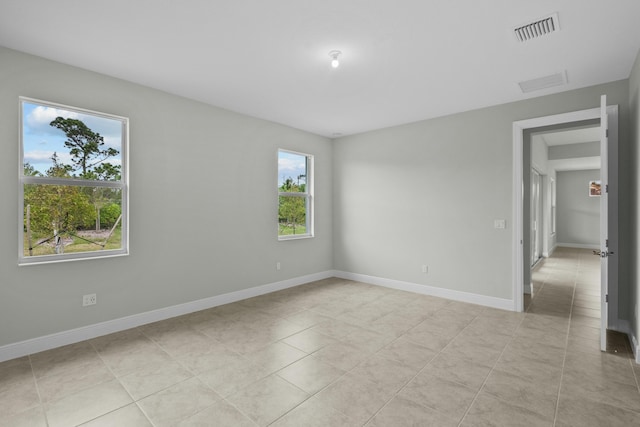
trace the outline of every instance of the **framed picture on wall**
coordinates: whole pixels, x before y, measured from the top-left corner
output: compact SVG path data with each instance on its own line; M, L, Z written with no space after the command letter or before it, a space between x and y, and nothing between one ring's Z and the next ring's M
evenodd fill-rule
M593 181L589 181L589 196L592 197L597 197L601 196L601 181L599 180L595 180Z

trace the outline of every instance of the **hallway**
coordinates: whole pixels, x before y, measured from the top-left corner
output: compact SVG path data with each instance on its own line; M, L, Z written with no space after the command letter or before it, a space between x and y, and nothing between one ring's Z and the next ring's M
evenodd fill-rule
M621 402L638 400L638 378L640 368L633 360L633 354L626 335L611 331L607 335L607 353L600 352L600 258L593 255L592 250L558 247L552 256L541 261L532 272L534 292L533 298L525 298L526 312L554 319L549 323L550 329L564 334L568 330L559 397L559 408L562 413L563 402L571 402L583 397L589 404L579 405L581 410L571 415L583 419L586 425L616 425L615 421L602 418L607 411L599 411L599 416L595 415L598 407L608 404L616 406L626 406ZM609 407L611 415L616 411Z

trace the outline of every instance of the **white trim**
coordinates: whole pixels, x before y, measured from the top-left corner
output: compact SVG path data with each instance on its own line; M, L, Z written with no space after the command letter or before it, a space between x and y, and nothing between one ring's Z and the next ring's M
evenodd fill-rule
M513 202L512 217L513 230L512 251L512 263L513 267L512 276L512 297L513 305L512 310L518 312L524 311L524 286L523 279L524 275L523 258L523 181L523 151L523 137L524 125L519 122L513 122L513 177L512 198Z
M525 284L524 286L523 293L531 295L532 293L533 286L530 282L529 284Z
M513 311L513 301L511 300L488 296L459 291L437 287L390 279L383 278L361 274L341 271L334 271L335 277L362 282L394 289L444 298L452 300L481 305L506 310Z
M588 244L568 243L557 243L557 247L575 248L578 249L588 249L599 250L600 248L599 244Z
M609 329L615 330L619 332L627 334L633 351L634 357L636 363L640 364L640 345L637 338L635 336L628 320L617 319L617 323L616 327L612 327L609 324Z
M315 281L333 277L335 273L331 270L303 276L215 296L137 314L65 331L10 344L0 347L0 362L47 350L116 332L186 314L222 305L273 292Z
M298 235L279 235L279 224L277 224L278 236L278 241L282 241L312 238L315 236L314 228L315 224L314 216L315 212L314 204L314 187L315 183L314 170L314 155L286 149L279 148L277 152L276 164L278 170L277 183L279 179L279 161L281 152L305 157L306 167L305 175L306 189L304 193L299 192L295 193L287 192L280 192L278 186L278 201L281 196L290 197L301 197L305 198L306 213L305 218L305 225L306 233Z
M528 129L600 118L600 108L590 109L529 119L513 122L513 169L512 191L513 197L512 222L514 226L512 245L512 263L513 267L512 274L512 292L513 310L520 312L524 311L523 302L524 283L522 279L524 270L523 259L523 146L524 139L523 132Z
M18 174L19 195L18 206L18 265L20 266L82 260L89 259L117 257L129 255L129 145L129 118L121 116L28 97L18 96L19 114L19 151ZM59 254L25 256L23 223L24 219L24 189L26 184L50 184L79 187L79 186L112 188L121 189L121 248L108 250L104 249L87 252L74 252ZM120 171L121 179L117 181L105 181L76 179L72 178L62 179L47 177L30 177L24 175L24 110L25 104L49 107L120 122L121 126L121 140L120 155L121 167Z
M635 357L635 362L640 365L640 344L635 336L631 330L627 333L630 339L633 353Z

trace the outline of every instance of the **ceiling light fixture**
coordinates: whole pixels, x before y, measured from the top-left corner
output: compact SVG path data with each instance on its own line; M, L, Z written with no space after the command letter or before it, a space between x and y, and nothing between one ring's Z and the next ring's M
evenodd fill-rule
M332 58L331 65L334 68L338 68L340 63L339 62L338 58L341 54L341 51L337 50L333 50L329 52L329 56Z

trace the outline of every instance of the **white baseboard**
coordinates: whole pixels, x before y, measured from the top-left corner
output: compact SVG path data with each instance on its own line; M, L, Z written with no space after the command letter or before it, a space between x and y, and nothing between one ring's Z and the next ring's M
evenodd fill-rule
M513 300L481 295L414 283L359 274L340 271L334 271L334 276L345 279L357 281L390 288L400 290L444 298L452 300L475 304L511 311L513 311L514 304Z
M618 319L617 324L615 325L608 325L608 329L627 334L633 351L634 357L636 363L640 364L640 345L636 336L635 336L628 320Z
M617 327L615 330L619 332L625 333L628 335L636 363L640 364L640 344L632 329L628 320L619 319L618 322Z
M319 280L334 277L334 271L326 271L259 286L163 308L65 331L10 344L0 347L0 362L90 339L154 322L226 304Z
M586 244L566 243L557 243L557 247L575 248L580 249L585 249L596 250L600 249L600 248L599 244Z

